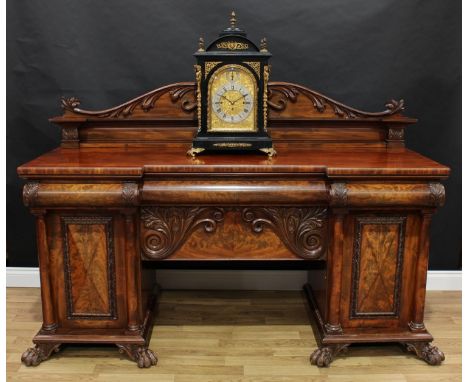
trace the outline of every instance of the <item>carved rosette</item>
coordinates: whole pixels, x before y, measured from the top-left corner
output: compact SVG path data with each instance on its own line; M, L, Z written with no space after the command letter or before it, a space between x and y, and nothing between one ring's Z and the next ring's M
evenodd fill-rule
M138 185L137 183L129 182L124 182L122 185L122 199L125 204L134 206L138 205L139 199L139 190Z
M222 208L210 207L148 207L142 209L141 218L143 226L146 230L142 236L142 248L143 252L148 259L158 260L166 258L176 251L185 241L191 232L201 226L208 233L215 232L218 223L224 221L224 211Z
M33 206L37 197L39 189L39 183L37 182L29 182L31 183L26 183L23 188L23 202L25 206L29 207Z
M440 207L444 205L445 201L445 190L444 186L440 183L429 183L428 185L430 194L431 204L432 205L436 207Z
M261 233L266 225L272 229L289 249L298 256L305 259L323 259L326 255L326 238L327 226L326 222L327 210L321 207L305 208L273 207L269 208L261 207L250 207L242 209L242 217L245 222L250 224L253 232L257 233Z

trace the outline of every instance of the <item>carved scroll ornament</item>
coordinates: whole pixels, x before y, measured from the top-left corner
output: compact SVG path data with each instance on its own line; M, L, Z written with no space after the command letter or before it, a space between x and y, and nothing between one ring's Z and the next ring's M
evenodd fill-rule
M270 227L290 250L301 258L308 259L323 259L326 254L326 221L327 209L322 207L304 208L296 208L280 207L274 208L252 207L243 209L242 214L243 220L251 225L252 230L257 233L262 232L265 226Z
M166 258L176 251L185 241L189 234L198 227L202 226L206 232L210 233L215 231L218 223L224 221L224 210L221 208L209 207L148 207L142 209L141 218L143 225L147 230L142 236L142 249L146 257L154 260Z
M327 209L320 207L306 207L302 208L284 207L255 207L241 208L233 207L228 209L233 210L240 214L244 223L249 225L254 233L261 234L266 226L272 229L289 250L299 257L306 259L323 259L326 254L327 227L326 220ZM142 249L144 255L147 259L160 260L168 257L181 247L193 231L198 228L202 228L208 233L215 232L218 224L223 222L226 208L208 207L144 207L141 213L141 220L143 228L141 237Z
M299 96L304 96L310 100L313 108L319 113L324 113L328 108L339 118L349 119L386 117L399 114L404 110L404 100L390 100L385 105L385 110L381 112L367 112L350 107L332 99L320 93L300 85L284 82L268 82L267 91L268 106L274 111L281 112L287 108L289 102L296 103ZM80 101L77 97L62 98L61 103L64 110L73 114L97 118L125 118L131 116L137 108L147 112L157 107L157 101L164 95L168 93L173 104L179 102L182 110L188 113L192 113L197 109L196 90L196 83L190 82L182 82L169 85L156 89L115 107L98 111L79 109ZM390 132L390 139L404 139L400 135L405 133L401 131Z
M77 97L66 98L62 98L61 103L63 109L75 114L98 118L125 118L131 116L137 107L146 112L154 108L158 99L165 94L169 92L170 98L173 103L180 102L182 109L187 112L192 112L196 109L197 105L195 101L195 85L192 83L176 83L156 89L116 107L98 111L94 111L79 109L80 101Z
M385 104L386 109L381 112L365 112L345 105L315 91L299 85L279 82L273 82L268 84L269 93L269 97L268 105L274 110L280 112L284 110L287 106L288 102L295 103L299 94L308 98L317 112L322 113L328 108L332 109L334 114L341 118L350 119L376 117L383 117L393 115L404 111L404 100L397 101L392 99Z

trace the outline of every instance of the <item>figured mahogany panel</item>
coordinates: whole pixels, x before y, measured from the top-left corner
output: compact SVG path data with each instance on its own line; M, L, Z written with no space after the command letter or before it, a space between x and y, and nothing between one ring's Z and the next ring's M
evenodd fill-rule
M55 207L87 207L91 206L96 207L131 206L138 204L139 198L139 185L135 182L105 183L104 182L94 183L76 183L69 182L65 183L39 183L33 182L26 184L23 190L23 199L26 205L30 206Z
M67 313L68 319L116 319L114 248L111 217L88 217L62 217L63 250L64 260L65 284L67 303Z
M404 247L405 217L381 216L377 217L357 217L356 226L352 274L353 272L351 311L350 318L389 316L397 317L399 313L401 285L402 262Z
M147 205L172 205L179 204L212 205L227 205L231 204L250 205L295 205L326 204L328 200L328 190L325 182L307 177L284 180L278 177L271 179L261 179L251 176L243 176L238 178L198 179L187 177L168 179L159 179L155 181L145 181L142 188L141 203Z
M295 255L283 244L281 240L270 228L266 228L261 234L256 234L245 224L240 213L237 211L225 211L223 224L219 225L214 233L207 232L201 229L194 231L181 248L172 255L169 259L174 260L204 260L208 259L219 260L247 260L251 259L264 260L276 259L281 260L299 260L299 258Z

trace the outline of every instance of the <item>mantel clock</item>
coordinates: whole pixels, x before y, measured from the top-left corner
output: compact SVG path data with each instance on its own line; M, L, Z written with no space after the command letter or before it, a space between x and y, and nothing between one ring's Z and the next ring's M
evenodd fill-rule
M206 150L217 151L262 151L271 157L276 154L270 137L267 132L267 86L269 75L269 68L268 61L271 56L267 49L266 39L262 39L260 49L251 41L247 37L245 32L236 26L236 13L232 12L229 27L220 33L218 38L205 49L204 40L200 38L198 51L194 55L197 61L195 66L197 89L198 129L188 154L194 156Z

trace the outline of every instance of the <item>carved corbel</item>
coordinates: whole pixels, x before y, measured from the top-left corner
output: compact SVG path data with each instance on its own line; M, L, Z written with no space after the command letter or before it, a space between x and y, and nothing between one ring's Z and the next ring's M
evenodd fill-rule
M34 206L36 200L38 195L39 187L39 182L29 182L24 185L23 190L23 202L25 206L30 207Z
M404 133L404 128L400 127L389 127L388 129L386 142L388 147L403 147L405 146Z
M330 186L330 205L334 207L343 207L347 206L348 202L348 189L346 183L332 183Z
M139 204L139 187L137 183L131 182L124 182L122 185L122 199L125 205L136 206Z
M445 201L445 190L444 186L440 183L439 183L432 182L428 184L430 195L431 205L435 207L440 207L444 205Z
M79 130L78 132L79 124L77 123L70 124L68 123L63 125L62 124L61 135L61 147L68 148L74 148L79 147Z

